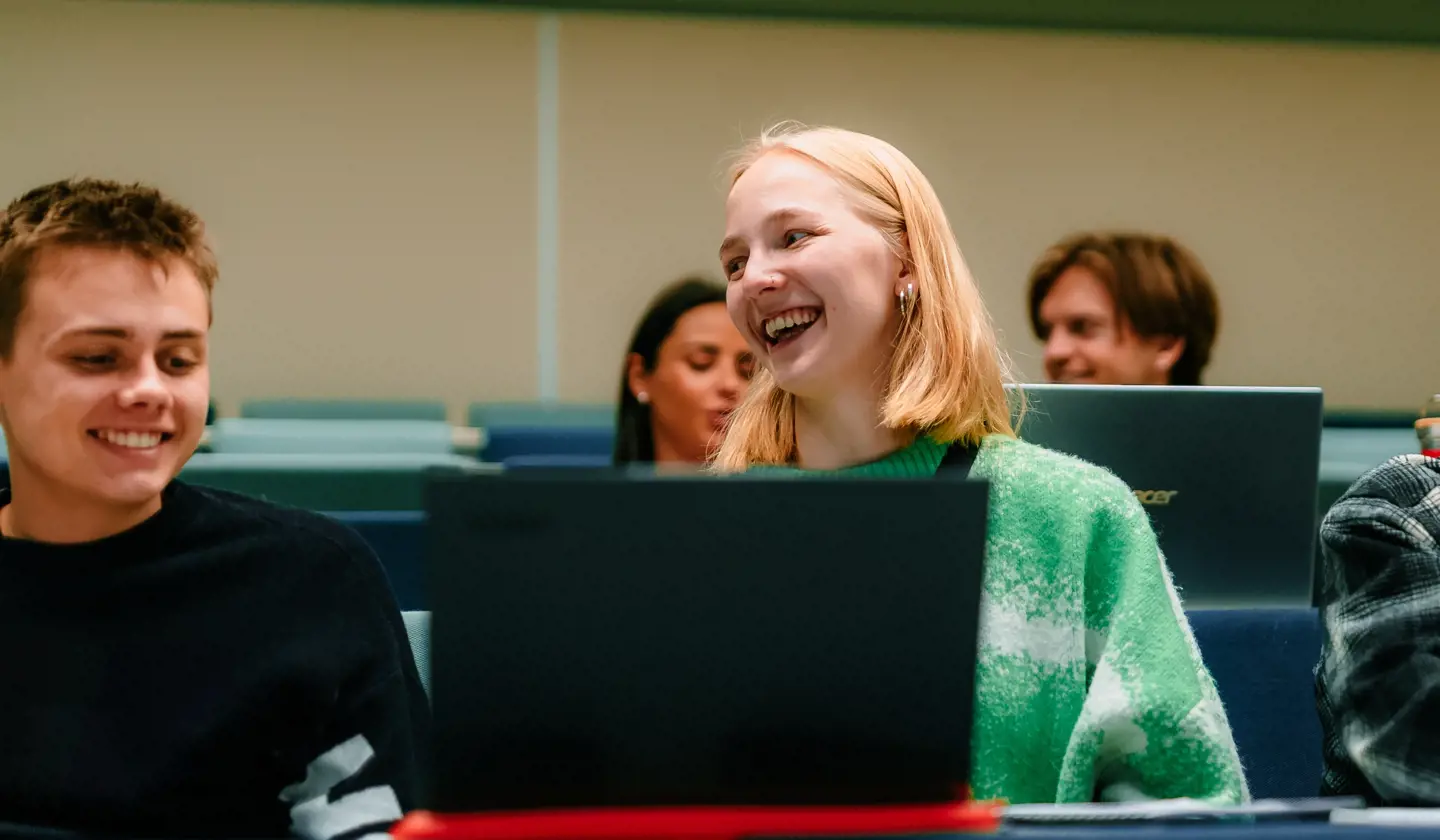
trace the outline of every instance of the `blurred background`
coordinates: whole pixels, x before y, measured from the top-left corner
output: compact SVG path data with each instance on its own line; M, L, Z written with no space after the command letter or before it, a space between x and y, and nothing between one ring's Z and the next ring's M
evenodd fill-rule
M687 271L719 275L724 156L744 139L783 118L876 133L905 150L934 181L1009 350L1028 379L1040 378L1039 346L1026 321L1025 278L1046 245L1079 228L1129 227L1170 233L1201 255L1219 287L1223 323L1206 384L1323 386L1328 406L1414 410L1436 387L1440 202L1440 15L1430 3L1267 3L1036 3L1006 13L988 2L907 3L889 23L879 1L825 7L856 20L501 8L482 3L140 2L129 0L0 0L0 195L73 174L155 182L208 219L222 262L216 297L214 392L222 414L255 397L443 398L457 420L470 400L613 402L628 334L656 289ZM708 10L783 11L788 7L709 0ZM653 2L651 8L685 10L707 4Z

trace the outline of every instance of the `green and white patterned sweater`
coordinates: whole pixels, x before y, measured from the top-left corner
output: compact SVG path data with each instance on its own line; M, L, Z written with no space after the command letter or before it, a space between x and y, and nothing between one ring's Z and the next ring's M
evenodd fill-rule
M1003 435L984 439L970 475L990 481L990 504L977 678L972 786L974 797L1022 803L1190 797L1221 804L1244 802L1249 796L1228 720L1211 677L1203 664L1145 511L1123 482L1102 468ZM838 471L845 475L933 477L947 446L925 438L880 460ZM757 467L758 472L802 473L791 468Z

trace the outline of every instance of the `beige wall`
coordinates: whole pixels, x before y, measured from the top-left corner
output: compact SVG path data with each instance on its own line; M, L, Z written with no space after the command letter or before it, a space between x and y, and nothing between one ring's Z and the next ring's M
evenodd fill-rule
M1039 353L1028 327L1022 291L1029 264L1048 243L1075 228L1109 225L1154 228L1180 236L1201 254L1220 284L1224 322L1210 383L1321 385L1330 403L1417 407L1440 386L1440 283L1435 261L1440 215L1440 52L1410 52L1129 38L568 17L563 28L562 381L568 395L601 398L613 389L615 348L623 348L630 320L656 284L694 267L719 270L714 256L723 221L716 162L723 151L778 118L830 123L878 134L904 149L935 181L971 267L1023 373L1039 376Z
M557 317L559 394L566 399L612 399L624 344L640 308L657 287L683 271L713 270L721 225L720 156L767 123L788 117L873 131L903 147L933 178L1009 346L1027 375L1040 370L1023 311L1022 280L1032 258L1054 238L1085 225L1124 225L1168 230L1193 245L1219 279L1225 318L1212 383L1324 385L1331 404L1413 406L1440 386L1440 281L1429 258L1440 238L1440 52L1084 36L563 15L559 35L559 242L538 237L538 17L464 9L0 0L0 197L69 173L153 180L195 205L211 222L223 260L216 329L216 395L226 402L263 395L531 398L538 394L537 318ZM537 252L549 247L559 260L558 297L537 301Z
M223 273L216 294L214 392L228 404L249 396L439 396L459 403L480 392L525 399L535 395L535 27L531 16L427 10L424 14L381 8L0 0L1 195L14 196L26 187L77 172L154 181L200 210L216 238Z

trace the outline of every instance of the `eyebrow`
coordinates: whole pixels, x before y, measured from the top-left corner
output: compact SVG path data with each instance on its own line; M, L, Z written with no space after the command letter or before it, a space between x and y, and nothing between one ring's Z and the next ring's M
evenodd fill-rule
M797 207L781 207L767 214L764 220L764 224L772 224L776 222L814 215L810 211ZM719 256L723 261L725 252L740 242L741 238L737 236L732 236L724 239L721 244L719 251Z
M85 336L90 337L103 337L123 339L131 339L134 335L133 331L122 327L91 327L78 329L65 333L63 337ZM192 340L204 338L204 333L199 330L170 330L162 334L162 340Z

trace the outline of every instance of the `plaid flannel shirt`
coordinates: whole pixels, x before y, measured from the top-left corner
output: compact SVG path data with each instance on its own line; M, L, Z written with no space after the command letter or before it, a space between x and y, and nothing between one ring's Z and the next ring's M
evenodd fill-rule
M1321 601L1326 640L1316 675L1317 702L1324 735L1323 795L1361 795L1374 805L1440 805L1440 459L1406 455L1393 458L1360 478L1329 511L1320 527L1324 558L1324 582Z

